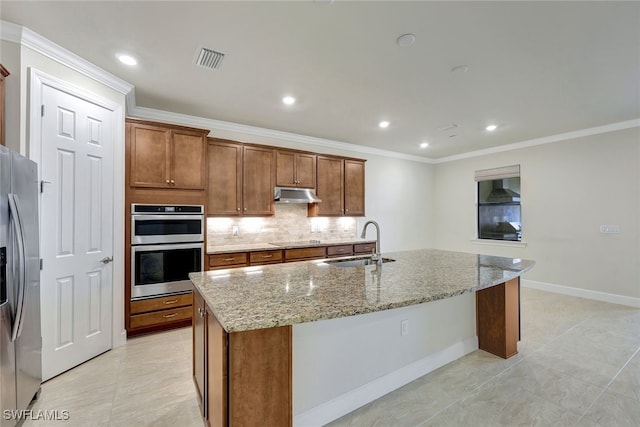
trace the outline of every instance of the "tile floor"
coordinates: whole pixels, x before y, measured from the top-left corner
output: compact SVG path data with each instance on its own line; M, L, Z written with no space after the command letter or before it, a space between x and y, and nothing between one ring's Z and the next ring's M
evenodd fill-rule
M519 425L552 426L640 426L640 309L522 288L522 340L519 344L519 354L506 361L481 351L474 352L419 379L331 423L331 427L354 426L475 426L514 426ZM40 398L32 409L69 410L69 421L33 421L23 424L30 427L61 426L186 426L203 427L191 378L191 330L186 328L128 340L126 346L106 353L43 384Z

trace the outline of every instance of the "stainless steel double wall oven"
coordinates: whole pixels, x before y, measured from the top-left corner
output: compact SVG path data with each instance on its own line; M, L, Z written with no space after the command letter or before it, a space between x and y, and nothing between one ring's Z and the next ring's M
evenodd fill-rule
M183 293L191 291L191 283L188 277L189 272L202 271L204 252L204 236L205 230L204 209L203 205L157 205L131 204L131 296L132 300Z

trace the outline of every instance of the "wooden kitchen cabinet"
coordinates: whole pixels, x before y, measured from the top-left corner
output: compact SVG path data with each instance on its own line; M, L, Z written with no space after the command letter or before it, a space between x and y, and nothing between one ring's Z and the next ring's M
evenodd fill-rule
M243 148L242 144L224 140L219 140L210 138L208 149L208 215L227 216L236 216L241 215L242 203L242 168Z
M284 258L285 262L300 261L316 259L321 259L326 257L326 246L320 246L316 247L312 247L296 248L288 249L284 250Z
M271 215L275 214L274 203L275 171L275 149L244 145L243 150L243 177L242 184L243 206L242 215Z
M352 245L337 245L335 246L331 246L327 247L327 257L335 257L353 255L354 250L354 246Z
M261 265L268 264L279 263L283 262L283 250L267 250L265 251L257 251L249 253L249 265Z
M355 244L354 247L354 253L357 254L371 254L375 252L376 248L376 244L375 242L373 243L367 243Z
M127 329L128 336L132 336L157 330L181 327L190 325L192 321L192 309L193 293L187 293L185 294L173 295L156 298L149 298L141 300L131 301L129 308L129 326Z
M316 194L322 201L321 203L309 204L308 211L310 216L340 216L344 215L344 160L340 158L318 156L317 161L317 167Z
M276 155L276 186L288 187L315 188L316 184L316 155L309 153L277 150Z
M308 205L308 216L364 216L365 212L365 177L364 168L365 164L363 160L336 158L332 157L318 156L317 161L317 181L316 194L323 202Z
M6 132L5 123L5 87L5 79L10 73L5 67L0 64L0 145L5 145L6 141L5 132Z
M245 252L237 252L235 253L228 253L214 254L208 255L208 269L211 270L227 268L238 267L243 267L247 265L248 258L248 254Z
M206 136L209 131L205 130L144 121L133 119L127 119L128 139L128 148L130 161L129 168L129 186L134 187L184 189L202 190L205 188Z
M365 165L364 161L351 160L347 159L344 162L344 177L345 181L344 188L344 214L347 216L365 216Z
M192 347L192 374L198 396L198 401L202 416L206 419L207 402L205 400L206 378L206 343L207 339L206 334L206 309L204 300L198 292L194 292L193 302Z
M211 216L262 216L274 214L275 161L275 153L274 149L247 145L231 141L210 138L208 152L208 205L207 214Z
M198 394L201 413L209 427L220 427L232 425L263 425L267 426L292 425L293 419L292 396L292 327L288 326L251 331L228 333L224 330L208 307L201 295L196 290L194 299L193 356L193 366L192 373Z

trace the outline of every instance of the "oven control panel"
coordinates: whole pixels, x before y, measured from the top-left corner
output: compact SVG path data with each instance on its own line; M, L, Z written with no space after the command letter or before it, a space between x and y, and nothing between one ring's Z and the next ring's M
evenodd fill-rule
M160 214L203 214L205 208L201 205L160 205L138 204L132 204L132 214L151 214L155 213Z

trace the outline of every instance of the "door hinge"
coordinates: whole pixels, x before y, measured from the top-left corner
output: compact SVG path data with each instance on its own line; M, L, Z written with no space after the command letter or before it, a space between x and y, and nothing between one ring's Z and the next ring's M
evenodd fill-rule
M44 117L45 111L45 107L44 105L45 104L41 105L41 117Z
M43 260L42 258L38 261L40 261L40 270L43 270Z

